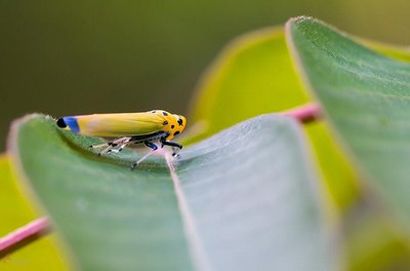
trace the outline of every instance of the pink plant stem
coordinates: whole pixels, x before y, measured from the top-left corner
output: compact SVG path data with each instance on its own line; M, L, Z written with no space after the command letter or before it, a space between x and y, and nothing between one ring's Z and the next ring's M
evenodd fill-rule
M312 103L311 104L307 104L303 106L295 108L292 109L284 112L282 114L293 118L301 122L301 123L305 123L310 122L316 120L321 117L321 110L319 106L319 105Z
M47 217L43 217L35 220L17 229L5 236L1 238L0 239L0 252L8 249L22 241L30 237L34 236L43 232L48 229L49 225Z

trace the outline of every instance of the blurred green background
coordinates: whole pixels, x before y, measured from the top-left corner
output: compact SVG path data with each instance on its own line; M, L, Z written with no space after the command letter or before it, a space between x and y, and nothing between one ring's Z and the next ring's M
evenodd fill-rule
M101 112L118 112L141 111L160 108L179 113L187 113L191 97L201 73L225 44L237 35L266 26L282 24L290 17L300 15L311 15L335 25L345 31L368 38L405 45L410 42L410 22L409 18L410 0L256 0L203 0L89 1L34 1L0 0L0 102L0 149L3 149L10 121L26 113L41 112L55 116Z

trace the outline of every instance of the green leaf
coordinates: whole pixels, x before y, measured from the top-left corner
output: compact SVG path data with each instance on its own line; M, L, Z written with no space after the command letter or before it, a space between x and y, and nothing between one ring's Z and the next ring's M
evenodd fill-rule
M68 267L57 246L54 234L49 236L42 236L35 240L31 240L31 242L27 242L22 246L13 248L16 250L8 250L4 253L0 253L0 270L12 270L16 271L21 270L68 270ZM17 180L12 171L12 167L10 163L9 158L3 154L0 158L0 215L1 219L0 228L0 236L6 235L34 219L39 216L32 208L24 196L20 192L16 184Z
M129 161L140 157L129 150L119 156L99 157L86 150L92 139L78 136L57 129L51 118L38 115L32 115L14 123L11 153L44 207L46 208L79 267L84 270L203 270L211 266L215 270L284 270L332 270L335 258L329 242L328 225L321 211L320 194L316 186L317 181L311 169L298 124L286 117L264 116L240 124L196 145L185 148L175 166L171 160L168 167L162 157L153 157L132 172L129 168Z
M339 33L325 24L311 18L302 17L291 20L288 24L291 44L295 47L293 52L297 58L306 80L319 99L328 117L343 142L361 169L367 185L379 198L385 205L391 217L401 222L402 229L410 234L410 204L408 175L410 177L410 168L408 164L410 157L410 147L408 118L410 111L410 65L406 63L392 60L370 50L354 42L347 36Z
M197 96L193 103L194 104L191 121L197 129L204 129L196 138L203 138L243 120L263 113L287 110L293 107L302 105L309 100L296 72L289 54L282 28L269 28L244 35L232 42L220 55L205 75L199 87ZM354 171L336 142L325 123L315 123L305 127L312 143L321 172L324 178L322 182L330 199L327 205L329 212L336 216L337 211L345 211L357 200L358 194L356 171ZM335 212L333 207L334 203L339 209Z

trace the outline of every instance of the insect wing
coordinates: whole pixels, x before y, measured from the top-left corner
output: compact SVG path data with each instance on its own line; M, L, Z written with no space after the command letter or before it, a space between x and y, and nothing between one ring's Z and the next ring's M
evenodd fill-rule
M164 118L159 115L148 112L146 113L130 113L108 114L98 114L78 116L76 118L78 125L80 134L91 136L110 137L116 137L140 135L150 134L161 130L163 126Z

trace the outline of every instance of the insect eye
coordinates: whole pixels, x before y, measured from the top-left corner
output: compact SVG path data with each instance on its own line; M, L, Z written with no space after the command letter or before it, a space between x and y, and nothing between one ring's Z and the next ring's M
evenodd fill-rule
M182 119L178 119L178 121L177 121L180 127L181 126L183 125L183 120Z

